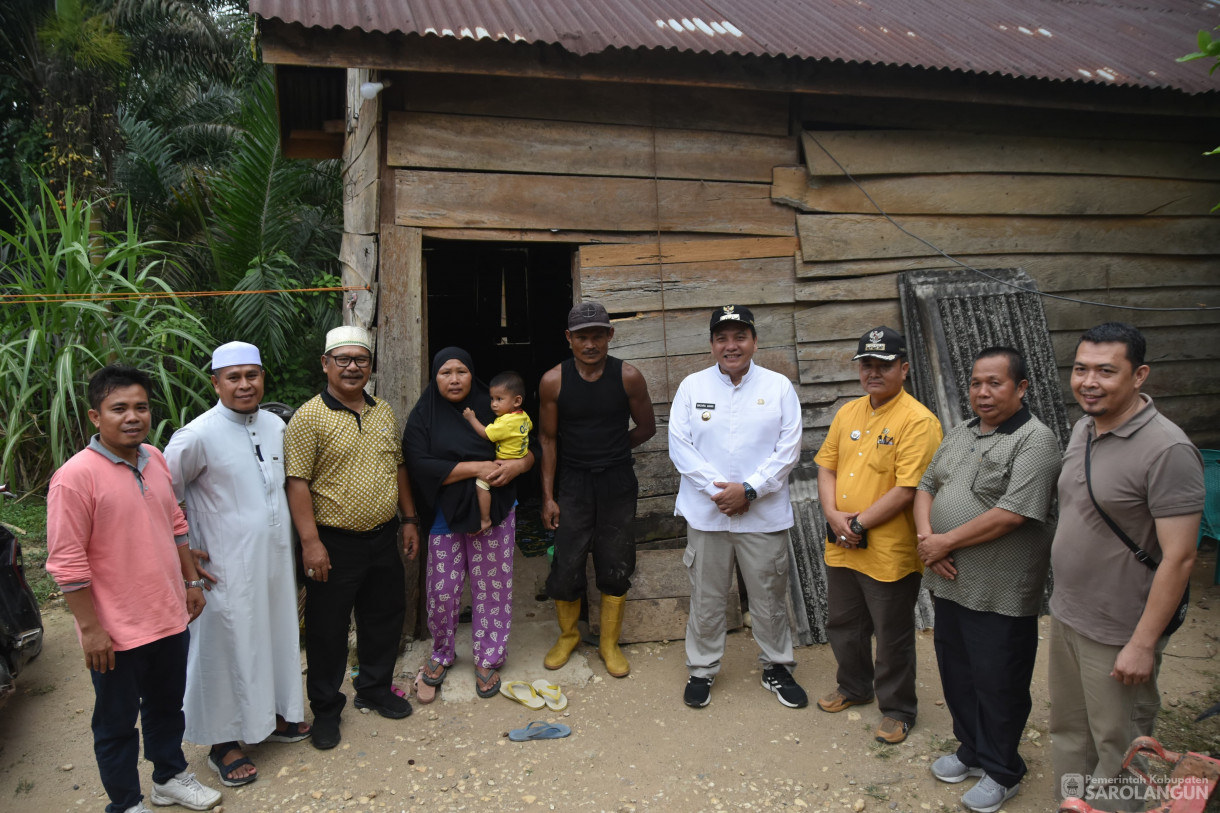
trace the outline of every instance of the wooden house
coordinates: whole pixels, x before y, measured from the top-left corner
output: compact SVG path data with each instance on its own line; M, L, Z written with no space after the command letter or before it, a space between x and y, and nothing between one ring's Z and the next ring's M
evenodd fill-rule
M836 409L860 392L852 357L858 336L880 323L902 328L895 283L901 271L950 266L939 250L981 268L1022 268L1049 294L1044 306L1067 396L1066 373L1080 331L1103 320L1127 320L1146 330L1153 369L1146 391L1204 447L1220 442L1216 403L1220 390L1220 225L1209 212L1220 200L1220 157L1203 157L1220 142L1220 104L1204 62L1176 63L1220 17L1212 5L1101 0L1081 4L955 0L798 3L738 0L686 4L704 15L669 20L640 0L444 4L436 0L251 0L264 59L277 66L283 149L289 156L342 157L347 201L342 257L346 283L370 286L349 303L348 320L377 329L377 390L404 416L426 381L431 351L454 342L472 350L480 376L511 366L532 381L565 356L564 317L572 302L597 298L617 319L612 351L644 371L662 430L637 452L641 535L659 540L683 534L672 508L678 480L667 457L664 427L670 399L683 376L709 364L706 321L710 308L732 302L751 305L759 319L758 362L793 379L804 407L806 452L815 452ZM1119 310L1076 300L1152 309Z

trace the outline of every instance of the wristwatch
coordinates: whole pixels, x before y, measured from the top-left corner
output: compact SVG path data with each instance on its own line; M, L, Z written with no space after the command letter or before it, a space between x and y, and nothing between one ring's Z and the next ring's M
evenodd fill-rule
M743 482L742 484L747 501L751 502L757 499L757 494L754 488L747 482Z
M866 530L858 521L857 517L852 517L849 522L849 528L854 534L862 536Z
M202 577L193 581L184 581L186 589L198 588L202 589L206 586L206 582Z

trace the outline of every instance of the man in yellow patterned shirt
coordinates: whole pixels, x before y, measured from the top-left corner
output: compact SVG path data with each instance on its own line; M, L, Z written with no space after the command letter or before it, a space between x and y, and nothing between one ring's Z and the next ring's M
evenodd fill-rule
M312 743L319 749L333 748L340 742L339 717L347 699L340 689L346 672L349 622L354 609L357 629L359 670L354 680L356 709L369 709L389 718L404 718L412 712L408 700L392 692L392 679L405 613L405 595L397 513L403 514L402 548L413 559L418 549L418 521L403 461L396 419L388 403L364 393L372 365L370 336L363 328L346 326L328 332L322 366L328 382L324 390L297 410L284 434L289 507L301 542L307 589L305 613L307 672L306 691L315 716Z
M904 336L884 325L865 334L858 343L860 383L866 395L843 406L833 420L826 439L817 455L819 498L829 526L826 553L828 596L827 634L838 663L836 689L817 701L821 710L835 712L878 698L882 719L875 735L879 742L902 743L916 718L914 606L921 586L922 563L919 557L912 509L917 487L942 438L941 424L928 409L902 388L909 370ZM872 637L876 637L876 660L872 654Z

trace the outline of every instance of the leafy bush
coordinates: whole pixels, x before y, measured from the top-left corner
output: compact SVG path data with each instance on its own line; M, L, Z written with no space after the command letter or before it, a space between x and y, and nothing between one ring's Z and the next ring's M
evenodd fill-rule
M127 363L149 371L155 383L152 398L154 420L149 442L160 445L171 431L211 405L212 388L202 366L213 344L203 324L158 275L166 263L161 244L141 241L128 207L126 230L112 234L98 230L101 208L115 203L82 201L67 190L61 203L44 183L41 205L30 211L5 190L4 203L15 226L11 232L0 230L0 294L11 298L0 301L0 482L7 481L16 493L42 490L57 467L86 444L94 430L87 417L86 383L93 372L108 363Z

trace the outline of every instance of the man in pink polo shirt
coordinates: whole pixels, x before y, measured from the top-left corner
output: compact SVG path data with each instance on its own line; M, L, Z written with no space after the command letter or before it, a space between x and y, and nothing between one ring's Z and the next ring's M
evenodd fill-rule
M222 794L199 783L188 770L182 744L185 720L182 712L189 636L187 626L205 606L202 584L187 543L187 524L174 495L169 470L161 453L144 442L150 428L150 376L132 367L110 365L95 373L89 383L89 418L98 430L86 448L72 457L52 477L48 497L48 570L57 582L73 615L96 695L92 726L98 771L110 800L106 813L145 813L138 770L139 736L135 723L141 718L146 758L153 763L152 803L208 810L219 802Z

